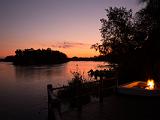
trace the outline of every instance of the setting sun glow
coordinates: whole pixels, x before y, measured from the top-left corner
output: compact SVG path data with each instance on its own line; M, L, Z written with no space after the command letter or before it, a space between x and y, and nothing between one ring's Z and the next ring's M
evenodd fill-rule
M124 0L113 1L103 0L44 0L9 0L5 1L0 2L0 14L2 19L0 21L0 25L2 29L0 31L0 58L10 55L15 55L15 49L24 49L33 48L35 49L50 48L54 50L58 50L67 54L68 57L74 57L72 56L83 57L92 57L100 54L93 49L90 49L91 45L95 44L101 40L101 34L99 30L101 28L101 24L100 19L106 17L105 9L106 9L112 6L124 6L129 9L132 9L134 13L142 7L137 7L137 0L133 0L130 2L124 2Z

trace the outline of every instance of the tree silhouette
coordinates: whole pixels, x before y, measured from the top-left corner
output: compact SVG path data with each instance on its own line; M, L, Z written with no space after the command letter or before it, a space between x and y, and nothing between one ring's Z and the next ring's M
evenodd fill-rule
M51 50L51 48L43 49L39 49L35 50L32 48L30 49L23 49L25 50L18 49L15 51L16 55L15 56L14 64L19 65L25 65L40 64L51 64L60 63L67 62L68 60L67 56L63 53L58 51Z
M134 41L134 31L135 33L134 23L132 15L132 10L125 10L127 9L123 7L117 8L118 7L113 8L111 7L108 9L106 9L108 19L101 19L102 26L100 30L102 38L101 42L102 42L101 44L97 43L91 46L100 52L100 54L106 55L111 58L111 62L116 61L114 62L118 63L124 60L126 56L127 55L140 45L135 39Z
M137 13L138 19L139 17L137 24L138 22L137 26L139 26L139 30L143 31L143 32L145 35L145 42L143 46L143 53L145 54L147 70L146 73L147 77L149 77L153 78L158 81L160 81L159 72L160 70L158 66L159 66L160 56L159 57L160 51L160 46L159 48L160 42L160 11L160 1L158 0L141 0L141 2L145 2L146 3L146 7L141 10Z
M92 44L92 48L98 50L101 54L106 56L108 61L112 63L117 63L119 67L118 68L118 76L120 80L136 80L143 79L151 77L157 80L160 79L160 76L158 79L158 76L159 68L157 68L160 59L159 55L160 51L160 46L159 48L160 43L159 38L160 40L160 24L159 10L160 2L157 0L142 0L142 2L146 2L146 7L137 12L135 17L132 16L132 11L130 10L125 10L127 9L123 7L117 8L117 7L106 9L107 15L107 19L101 19L102 26L100 30L102 38L101 43L97 43L93 45Z

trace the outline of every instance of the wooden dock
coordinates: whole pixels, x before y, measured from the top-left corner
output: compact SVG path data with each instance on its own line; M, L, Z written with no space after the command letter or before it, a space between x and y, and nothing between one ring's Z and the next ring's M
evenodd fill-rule
M88 98L90 98L92 96L96 96L100 104L104 103L103 102L104 97L111 95L114 91L115 92L117 82L115 78L111 78L109 79L102 79L95 81L83 83L82 85L86 87L84 88L87 88L87 91L83 91L82 89L77 90L77 87L76 90L77 93L73 95L75 96L70 97L67 102L73 104L75 108L78 113L82 113L80 112L83 111L83 106L91 102L89 101L88 100ZM62 112L63 111L62 108L61 108L64 101L64 99L66 103L66 99L60 98L55 93L55 91L62 91L67 89L71 86L65 86L54 88L51 84L47 85L48 99L48 120L56 120L57 118L57 113L60 119L61 118L63 117ZM87 100L88 102L87 103L86 100L87 97ZM84 101L85 98L85 103ZM72 90L71 92L73 92ZM81 92L82 91L84 92Z

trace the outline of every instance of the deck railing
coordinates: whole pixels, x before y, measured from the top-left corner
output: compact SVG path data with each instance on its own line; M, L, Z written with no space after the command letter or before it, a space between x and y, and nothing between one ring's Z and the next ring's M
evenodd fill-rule
M91 96L97 97L99 99L99 103L103 103L103 98L111 94L115 91L117 83L117 79L115 78L110 78L104 79L100 78L102 79L94 81L82 83L81 86L81 87L76 86L72 89L69 88L71 88L71 86L66 86L58 87L54 88L51 83L47 85L48 99L48 116L50 120L52 119L53 120L55 119L55 116L54 109L57 109L60 117L61 115L61 105L64 101L70 103L74 103L75 107L80 111L82 110L82 107L85 102L85 104L90 101L89 100ZM66 91L69 92L74 92L74 95L68 97L64 97L65 95L60 96L59 93L69 89L70 89L70 91ZM86 101L87 98L87 102Z

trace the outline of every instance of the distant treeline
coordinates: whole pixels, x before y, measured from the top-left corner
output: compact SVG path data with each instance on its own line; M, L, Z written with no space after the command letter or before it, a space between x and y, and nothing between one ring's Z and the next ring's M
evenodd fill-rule
M36 50L32 48L28 49L21 50L23 49L18 49L15 51L15 55L11 55L4 58L5 59L0 59L0 63L1 61L6 62L13 62L13 64L18 65L28 65L51 64L55 64L62 63L70 61L108 61L108 59L107 57L102 55L98 56L90 57L76 57L68 58L67 55L59 51L51 50L50 48L44 49L38 49Z
M88 57L74 57L68 59L71 61L108 61L108 58L106 56L100 55L101 56Z
M23 49L25 50L17 49L15 52L15 56L7 56L3 61L9 62L13 62L13 64L18 65L27 65L44 64L54 64L63 63L68 61L67 55L59 51L55 51L50 49L52 48L42 49L38 49L36 50L32 48L30 49Z

